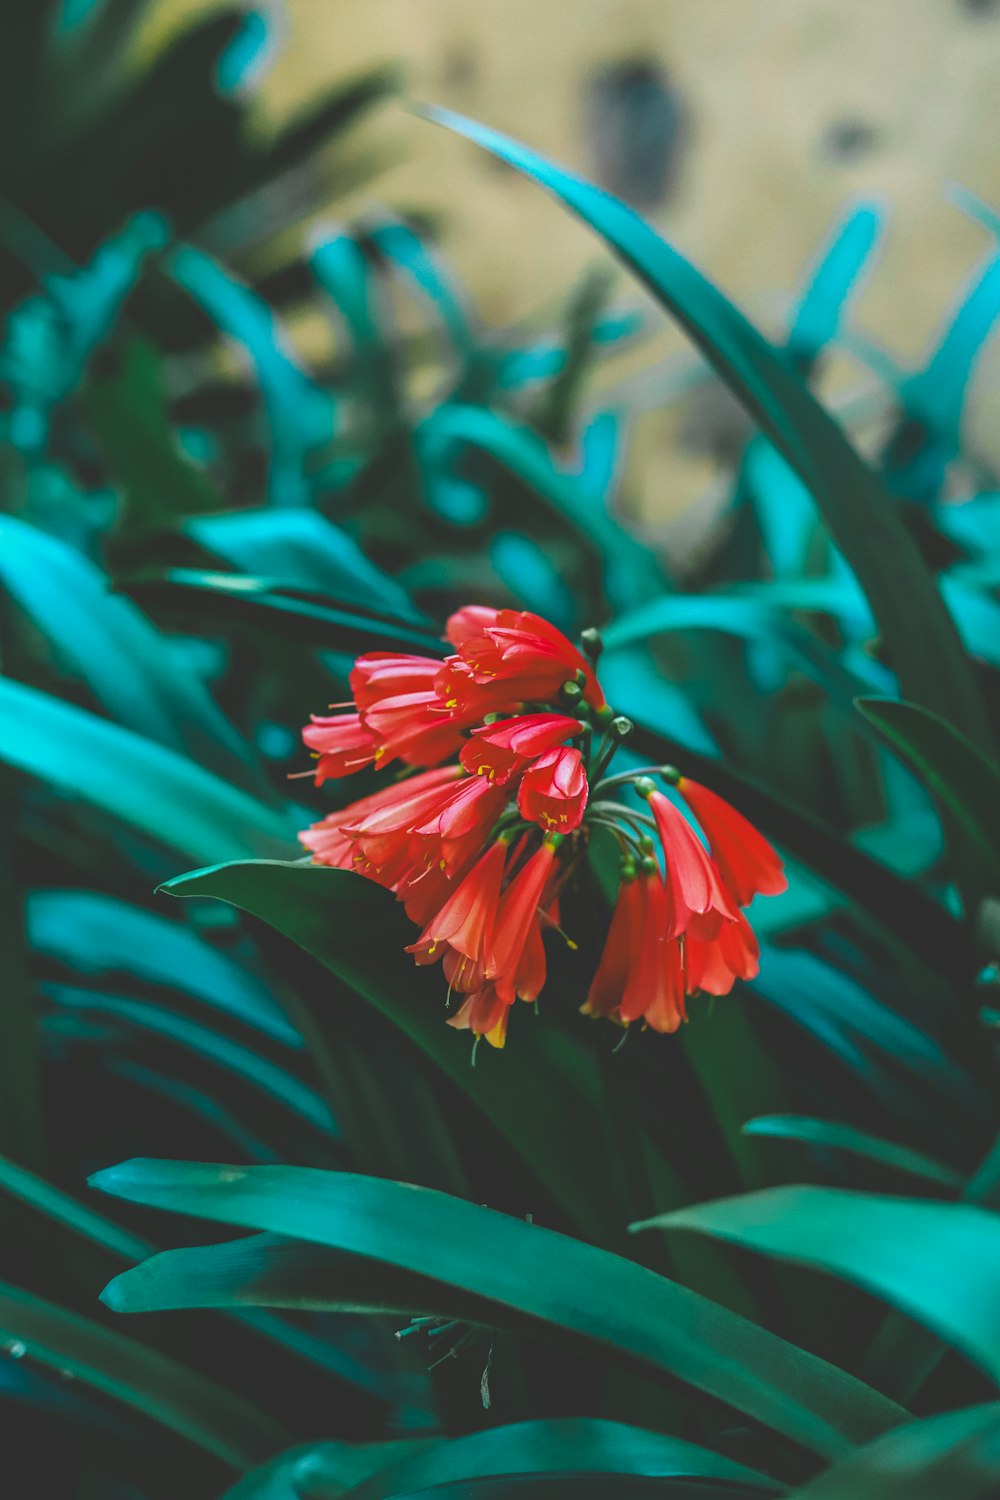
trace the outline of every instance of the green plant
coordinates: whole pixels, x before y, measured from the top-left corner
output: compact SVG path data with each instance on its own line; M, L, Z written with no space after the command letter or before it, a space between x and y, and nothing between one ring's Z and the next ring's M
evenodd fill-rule
M569 980L505 1055L479 1057L439 1021L439 987L401 952L411 935L388 896L348 874L303 865L294 836L322 804L279 774L300 762L290 732L309 706L340 696L349 661L362 649L436 650L438 600L476 591L478 551L456 545L449 579L415 591L364 557L376 495L390 519L414 504L377 467L391 440L361 430L319 482L306 460L323 442L280 423L328 411L338 388L315 387L276 342L257 300L199 252L167 247L164 274L192 277L243 320L268 401L273 506L219 517L182 501L178 543L211 552L227 572L192 563L107 593L95 556L108 521L65 465L63 412L101 435L107 475L139 506L147 439L119 445L101 398L146 399L156 358L142 342L77 405L62 391L32 452L12 441L28 495L0 530L6 621L0 755L18 799L4 838L3 1148L3 1390L30 1415L8 1431L11 1459L33 1459L51 1488L146 1495L599 1495L987 1496L996 1488L995 1165L993 1014L976 973L990 957L998 774L989 741L996 708L989 630L996 580L991 500L921 502L932 525L968 549L944 567L943 603L901 507L809 395L800 375L836 323L849 275L819 277L783 357L627 210L479 126L461 126L572 203L683 320L769 433L745 454L736 508L757 527L725 586L673 592L584 484L563 483L543 422L527 434L489 400L439 403L424 419L476 449L480 433L502 434L523 492L544 491L573 545L600 556L594 606L643 757L678 761L738 804L791 855L791 888L757 924L769 934L760 980L693 1017L674 1041L638 1035L619 1053L577 1019ZM126 567L150 566L173 519L167 502L134 536ZM171 1227L163 1208L199 1220L205 1244L144 1258ZM176 413L161 401L153 429L196 486L219 477L173 447ZM105 1294L117 1312L209 1311L119 1324L96 1306L97 1287L134 1260ZM685 700L663 634L678 637L704 687ZM374 355L348 366L343 397L364 411ZM79 1201L82 1175L100 1167L107 1203ZM454 476L455 452L430 447L432 484ZM190 636L154 627L133 598L162 620L196 625ZM363 237L336 245L357 272ZM289 483L319 510L281 505ZM155 1159L106 1168L127 1149ZM642 609L620 608L634 578ZM218 1242L218 1224L251 1233Z

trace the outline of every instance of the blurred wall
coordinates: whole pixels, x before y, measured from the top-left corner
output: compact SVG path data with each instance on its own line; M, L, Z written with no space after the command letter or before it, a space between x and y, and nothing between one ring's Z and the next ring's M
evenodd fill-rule
M832 222L848 200L875 196L891 210L889 231L856 313L868 332L905 358L916 358L989 245L988 235L948 200L947 189L956 181L1000 207L1000 0L475 0L284 0L286 43L263 85L266 112L283 116L332 77L388 60L401 63L409 97L439 102L513 133L636 201L690 257L765 325L773 325ZM591 235L539 190L458 138L406 113L401 103L381 110L367 128L366 143L389 163L347 206L352 211L376 200L433 217L444 249L487 321L502 325L556 299L575 275L604 255ZM983 362L970 420L985 446L992 447L1000 364L992 349ZM173 0L178 9L211 9L211 0Z

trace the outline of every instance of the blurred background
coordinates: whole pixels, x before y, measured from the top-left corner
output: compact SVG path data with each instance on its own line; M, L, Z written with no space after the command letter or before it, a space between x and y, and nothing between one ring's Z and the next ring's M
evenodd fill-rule
M308 1493L338 1495L363 1476L355 1444L468 1432L500 1420L598 1413L717 1442L717 1416L668 1404L645 1375L512 1340L500 1354L495 1406L483 1408L481 1354L436 1368L392 1320L327 1310L199 1315L121 1320L98 1303L102 1285L153 1248L218 1234L85 1192L86 1175L130 1156L332 1168L436 1187L640 1255L628 1219L784 1181L898 1192L900 1169L941 1194L963 1194L997 1132L994 1027L960 921L984 895L979 805L951 850L931 791L855 700L904 696L963 709L960 727L982 746L1000 726L1000 109L1000 3L983 0L294 0L0 0L0 1398L5 1472L33 1472L38 1492L117 1500L213 1500L257 1461L314 1438L342 1438L351 1478ZM555 956L542 1022L470 1069L465 1037L445 1026L432 976L403 955L412 932L370 882L299 867L302 828L378 784L368 773L316 789L300 733L310 713L344 702L355 656L374 649L438 654L445 615L470 600L538 611L568 633L600 627L602 687L637 729L622 762L675 762L732 801L781 848L790 888L752 912L762 971L669 1039L634 1032L623 1052L577 1014L619 872L616 852L594 839L579 952ZM586 227L502 158L413 112L413 102L443 105L519 138L635 206L691 264L670 259L659 293L701 331L691 342ZM873 1306L742 1272L697 1250L668 1259L680 1280L864 1376ZM200 867L240 863L254 899L169 900L161 884ZM919 1412L995 1393L950 1354ZM869 1377L904 1400L931 1368L901 1344L899 1371ZM840 1144L794 1124L800 1110L840 1131ZM714 282L768 337L763 346L710 285ZM928 1273L921 1296L953 1284Z
M340 77L386 65L395 68L405 98L442 104L514 135L634 204L766 329L779 326L814 254L848 201L872 198L888 215L877 271L859 291L853 310L858 327L905 362L917 360L988 246L988 235L953 202L958 185L990 204L1000 201L1000 113L995 98L1000 55L1000 4L989 0L762 0L750 7L687 0L484 0L473 7L452 0L283 0L271 10L275 42L261 53L254 117L275 128ZM336 205L348 217L385 204L428 225L486 323L499 328L555 306L570 282L607 258L588 231L517 174L411 116L396 102L368 117L356 138L371 172ZM629 460L629 502L649 519L675 514L700 495L714 471L713 458L739 418L723 396L689 424L663 412L645 420ZM985 354L966 416L970 438L992 455L1000 451L992 404L1000 374L1000 351ZM220 8L213 0L166 0L150 19L144 45L155 46L181 24ZM636 356L638 366L683 348L682 336L664 327L657 342ZM834 389L850 389L858 371L834 364L826 376Z

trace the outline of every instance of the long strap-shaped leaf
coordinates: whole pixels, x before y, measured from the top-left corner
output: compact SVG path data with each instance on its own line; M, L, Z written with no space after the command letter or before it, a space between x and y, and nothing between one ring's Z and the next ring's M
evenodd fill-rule
M566 1236L429 1189L360 1176L307 1168L218 1166L211 1164L136 1160L97 1174L92 1185L130 1201L325 1245L383 1270L370 1284L393 1306L393 1281L402 1272L412 1299L415 1276L437 1285L446 1298L461 1294L470 1315L478 1302L481 1322L509 1322L512 1314L592 1340L707 1393L817 1453L831 1457L900 1423L904 1411L854 1378L695 1293L631 1261ZM162 1274L169 1298L170 1254L119 1276L104 1293L108 1303L120 1310L153 1308L163 1299L157 1287Z
M788 364L724 296L628 206L498 132L445 110L429 109L427 117L471 139L546 188L591 226L673 314L814 495L833 537L853 567L869 599L891 659L907 695L942 714L982 748L990 749L994 738L970 666L951 621L913 539L877 479Z
M200 1375L136 1341L14 1287L0 1284L0 1337L9 1353L60 1373L122 1403L194 1443L239 1471L247 1468L289 1442L289 1434L259 1410Z
M937 1415L905 1426L848 1456L793 1493L789 1500L993 1500L1000 1491L1000 1403L992 1403Z
M699 1204L634 1225L633 1229L691 1230L837 1276L876 1295L930 1329L1000 1381L1000 1305L997 1298L997 1268L1000 1263L1000 1215L966 1204L891 1197L835 1188L792 1185Z
M398 905L382 889L350 872L270 861L245 861L197 871L172 880L164 889L178 896L211 896L228 902L267 923L306 950L403 1031L446 1074L467 1093L582 1232L605 1243L620 1241L630 1211L607 1144L613 1133L595 1060L575 1038L535 1024L526 1009L517 1016L518 1080L514 1090L502 1059L491 1052L471 1068L468 1039L445 1025L444 991L437 970L415 968L403 948L412 935ZM580 1159L600 1163L601 1170L589 1175L577 1170Z

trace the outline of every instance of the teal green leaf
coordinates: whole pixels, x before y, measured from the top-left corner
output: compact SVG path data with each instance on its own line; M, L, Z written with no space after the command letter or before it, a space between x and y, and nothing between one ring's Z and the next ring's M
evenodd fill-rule
M815 1147L822 1151L846 1152L943 1187L959 1190L963 1187L963 1177L951 1168L909 1147L882 1139L848 1124L818 1119L800 1115L771 1115L750 1119L743 1127L744 1133L757 1137L766 1137L797 1142Z
M195 676L180 672L167 643L131 602L112 593L104 575L75 549L12 517L0 515L0 581L51 642L61 665L83 680L109 714L126 727L192 757L208 768L260 790L249 770L250 750Z
M689 1230L828 1273L857 1285L923 1324L996 1379L1000 1381L1000 1302L996 1296L997 1268L1000 1263L1000 1215L964 1204L889 1197L840 1189L800 1186L777 1188L685 1208L632 1226L633 1230Z
M977 845L985 857L995 862L999 856L994 832L1000 825L1000 769L950 724L916 704L883 699L862 698L856 706L909 765L956 818L970 841Z
M841 1460L789 1496L789 1500L993 1500L1000 1490L1000 1403L989 1404L943 1413L906 1425Z
M480 1051L475 1069L471 1068L469 1037L445 1025L444 986L436 969L416 969L404 950L414 931L388 893L346 871L262 861L223 865L176 878L164 888L175 896L216 896L267 922L305 949L390 1019L472 1099L522 1157L534 1175L585 1231L597 1238L617 1237L628 1212L615 1170L581 1175L579 1160L608 1162L609 1125L599 1072L593 1058L573 1037L537 1023L529 1013L515 1016L507 1047L517 1058ZM517 1087L512 1089L510 1065L517 1067Z
M66 798L93 807L126 824L174 852L186 861L236 858L248 854L290 854L295 846L294 830L285 817L183 757L115 724L9 679L0 679L0 759L7 765L46 782Z
M0 1344L19 1349L19 1356L42 1368L55 1371L129 1407L193 1443L235 1470L245 1470L290 1441L289 1434L265 1413L220 1388L218 1384L136 1341L14 1287L0 1284Z
M378 1470L425 1449L434 1440L417 1438L357 1443L330 1441L306 1445L283 1454L262 1467L246 1475L222 1496L220 1500L337 1500Z
M135 533L154 531L175 521L178 515L218 510L223 500L208 479L180 450L167 410L161 361L152 343L137 337L128 342L120 366L107 375L92 376L83 393L83 405L86 417L109 464L116 484L124 490L127 506L121 528Z
M603 1475L610 1493L626 1475L665 1479L689 1479L738 1486L753 1494L778 1494L783 1489L774 1480L694 1444L669 1436L613 1421L577 1418L565 1418L514 1423L435 1445L382 1469L351 1492L351 1500L390 1500L393 1496L415 1494L435 1487L500 1476L557 1477Z
M817 1453L832 1457L900 1422L902 1410L850 1376L691 1291L631 1261L544 1228L431 1190L357 1175L284 1167L242 1168L179 1162L133 1161L97 1174L91 1184L108 1193L145 1205L312 1242L377 1265L388 1306L397 1273L402 1272L411 1296L414 1276L426 1280L431 1299L435 1282L453 1307L458 1292L475 1321L490 1323L520 1318L585 1337L719 1399ZM141 1310L159 1306L161 1274L169 1298L170 1254L116 1277L103 1295L115 1310Z
M59 1006L100 1017L112 1017L138 1033L152 1036L203 1059L224 1074L257 1091L272 1105L277 1105L329 1137L337 1137L339 1132L324 1098L293 1073L212 1028L180 1015L165 1007L106 993L47 983L43 989L48 998Z
M953 626L915 542L874 475L782 357L705 278L626 205L496 131L445 110L426 110L429 118L465 136L540 183L600 234L612 249L674 315L813 494L832 535L862 583L904 691L953 722L976 743L989 749L993 735L978 688Z
M870 257L881 227L881 213L875 205L861 205L853 210L839 226L821 256L797 305L786 345L797 362L808 368L820 352L836 338L847 301Z
M121 585L134 598L149 605L151 613L178 614L227 628L240 624L314 647L325 647L358 653L374 649L411 651L428 655L441 655L444 649L440 637L394 618L383 619L348 608L337 608L337 601L324 597L303 597L297 592L287 591L270 579L230 573L172 568L159 575L126 580Z
M185 925L101 892L76 890L42 890L30 892L27 899L27 931L32 951L106 985L113 976L127 975L148 984L195 997L206 1006L227 1013L257 1031L290 1047L300 1048L303 1041L281 1011L265 984Z
M313 510L267 508L189 518L182 529L200 545L246 573L269 578L281 586L319 594L418 625L433 624L410 604L404 587L372 564L352 537Z

